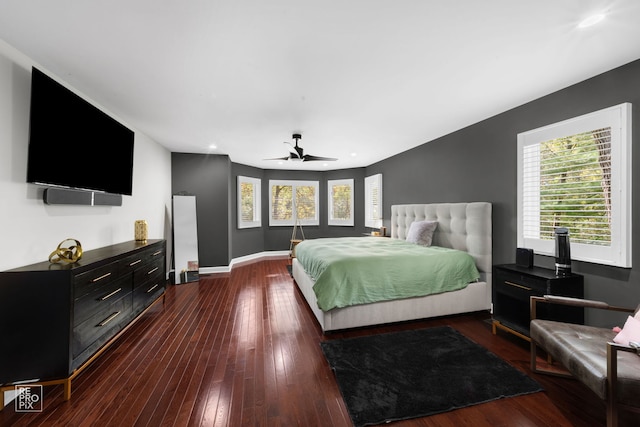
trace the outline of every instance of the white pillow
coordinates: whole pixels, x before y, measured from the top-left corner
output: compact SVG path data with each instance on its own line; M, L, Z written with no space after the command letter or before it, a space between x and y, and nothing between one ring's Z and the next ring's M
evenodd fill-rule
M410 224L409 230L406 239L409 242L424 246L430 246L432 243L433 234L438 225L438 221L428 221L416 221Z
M640 321L634 317L628 316L627 320L624 326L620 332L616 336L613 341L619 344L626 345L628 346L630 341L640 341Z

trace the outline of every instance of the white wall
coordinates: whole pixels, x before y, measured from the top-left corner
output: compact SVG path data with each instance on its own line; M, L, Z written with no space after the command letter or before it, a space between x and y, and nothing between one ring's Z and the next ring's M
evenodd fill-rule
M0 271L47 260L49 255L63 239L72 238L80 240L84 251L134 239L134 221L144 219L148 224L148 235L149 239L166 238L170 249L171 179L171 153L136 129L134 124L124 123L135 131L133 196L123 196L122 206L114 207L47 205L42 200L43 188L26 183L26 172L29 120L31 65L43 69L0 39Z

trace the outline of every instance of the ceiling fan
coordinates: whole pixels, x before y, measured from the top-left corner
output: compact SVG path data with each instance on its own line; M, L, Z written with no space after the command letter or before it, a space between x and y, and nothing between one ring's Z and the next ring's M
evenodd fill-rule
M292 137L295 141L295 146L288 142L283 143L290 145L293 149L288 156L279 158L269 159L265 160L277 160L300 161L337 161L337 158L323 157L304 154L303 148L298 146L298 141L302 138L301 134L294 133Z

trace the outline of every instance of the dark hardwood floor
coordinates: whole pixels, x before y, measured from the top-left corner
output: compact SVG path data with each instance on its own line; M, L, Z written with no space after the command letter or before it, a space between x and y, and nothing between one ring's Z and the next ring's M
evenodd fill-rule
M168 287L164 304L156 304L107 351L73 381L71 401L63 401L61 385L45 388L44 409L41 413L16 413L11 402L0 414L0 424L4 426L89 426L347 426L351 423L332 372L324 359L319 344L323 340L442 325L449 325L539 381L546 391L529 395L504 399L429 417L393 423L398 426L577 426L590 427L604 425L605 405L592 393L575 380L533 374L529 371L529 343L503 332L493 336L486 312L328 334L324 336L286 269L288 259L262 261L234 268L232 274L204 276L197 282Z

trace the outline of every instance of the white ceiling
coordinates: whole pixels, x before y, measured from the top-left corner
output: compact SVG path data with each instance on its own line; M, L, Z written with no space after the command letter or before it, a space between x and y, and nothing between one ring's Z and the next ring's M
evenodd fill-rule
M36 62L45 72L70 85L128 124L175 152L228 154L232 161L267 169L337 169L365 166L636 59L640 58L640 1L636 0L455 0L0 0L0 38ZM287 156L293 132L303 133L300 143L307 154L340 158L326 166L319 162L279 163L262 159ZM595 12L606 12L606 18L597 25L580 30L577 23Z

